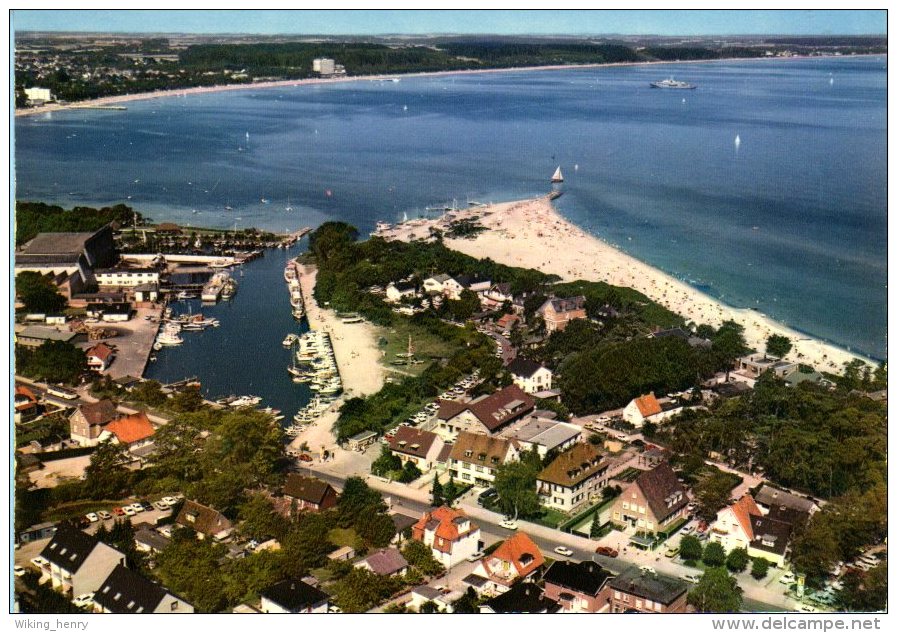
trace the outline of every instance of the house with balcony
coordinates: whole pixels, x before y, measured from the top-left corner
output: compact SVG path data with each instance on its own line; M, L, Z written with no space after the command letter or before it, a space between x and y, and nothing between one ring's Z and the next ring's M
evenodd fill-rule
M612 511L613 521L637 532L652 533L661 531L685 516L688 499L685 488L666 461L651 470L643 472L623 490L622 494L615 500Z
M103 543L91 535L71 526L60 525L49 542L40 553L40 557L46 562L40 566L41 582L49 582L53 589L71 598L96 591L118 565L125 565L125 554Z
M454 401L441 401L437 415L438 424L435 430L447 441L452 441L463 431L478 433L495 434L512 423L533 411L535 407L535 398L516 385L510 385L494 393L466 403Z
M573 320L587 318L584 295L565 298L551 298L547 300L537 310L537 314L541 316L545 324L546 331L550 334L556 331L561 331Z
M100 613L131 614L145 614L164 613L168 614L187 613L194 613L194 606L157 583L151 581L123 565L118 565L110 574L94 594L94 611Z
M265 589L260 592L262 613L296 614L301 613L327 613L329 608L329 596L321 590L301 580L284 580Z
M451 476L466 483L472 483L476 485L491 485L494 481L498 467L508 462L517 460L519 456L519 450L512 441L490 436L465 432L461 432L452 446L448 465Z
M751 495L746 494L737 501L719 511L710 531L711 539L721 544L727 552L739 548L746 549L750 557L763 558L775 565L783 564L792 528L792 524L775 516L767 516L759 508Z
M461 510L443 506L424 514L412 528L412 538L422 542L429 547L435 559L447 568L451 568L479 550L480 528Z
M610 607L607 597L607 583L614 575L593 561L578 562L561 560L553 563L543 576L545 596L559 604L561 613L594 613L607 612Z
M610 613L686 613L688 593L690 586L686 581L666 575L648 572L633 567L607 582L604 593L610 606Z
M507 365L506 369L511 374L514 384L527 393L530 394L551 390L552 386L552 371L546 367L534 361L518 356Z
M609 464L603 460L600 449L590 443L578 443L559 455L538 474L536 484L537 492L543 505L555 508L563 512L571 512L596 497L601 489L607 485L608 480L607 473Z
M410 462L414 464L423 472L429 471L435 464L445 445L444 440L438 434L409 426L400 426L388 444L390 451L403 462Z
M486 579L488 583L484 589L496 594L508 591L515 583L525 581L535 576L546 562L539 548L525 532L518 532L504 541L494 552L481 559L473 573Z

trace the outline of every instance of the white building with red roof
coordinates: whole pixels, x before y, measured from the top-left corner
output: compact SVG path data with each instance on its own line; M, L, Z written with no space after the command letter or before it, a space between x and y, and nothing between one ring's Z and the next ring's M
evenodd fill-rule
M88 367L95 371L102 372L108 369L115 357L115 353L113 349L104 343L99 343L86 351L87 361Z
M517 532L505 541L491 554L482 559L473 572L488 580L487 589L499 594L505 592L515 583L526 579L533 575L545 564L545 560L539 548L525 532Z
M421 542L430 547L434 558L447 568L453 567L479 550L480 529L463 511L444 506L423 514L421 518L412 528L412 538Z
M516 385L512 384L492 394L464 403L453 401L440 401L437 415L438 425L435 430L448 441L454 440L461 431L476 433L494 434L535 409L535 398Z
M106 424L100 436L100 442L110 437L117 443L127 446L129 452L142 455L146 454L148 449L153 445L154 428L144 411L120 417Z

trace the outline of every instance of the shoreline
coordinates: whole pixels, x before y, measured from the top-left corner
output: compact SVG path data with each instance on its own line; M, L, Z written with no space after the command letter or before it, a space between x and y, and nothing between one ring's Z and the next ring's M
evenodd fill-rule
M377 75L350 76L334 78L311 78L217 85L213 86L199 86L111 96L62 104L51 104L14 112L14 117L26 117L55 112L108 106L124 103L162 98L242 90L291 87L364 81L380 81L398 79L496 73L608 68L640 66L659 66L675 64L694 64L728 62L786 61L794 60L888 56L885 52L855 55L826 55L781 57L725 58L707 60L653 61L552 65L479 69L469 69Z
M792 349L785 359L812 365L819 371L840 373L845 363L857 359L876 367L874 360L781 323L753 309L731 306L658 268L652 266L572 224L554 208L547 196L502 203L452 212L452 220L479 215L479 222L488 229L471 239L444 239L447 247L475 257L487 255L496 262L512 266L534 268L546 273L558 275L564 281L582 280L606 282L613 285L632 288L695 324L705 323L717 327L725 320L730 319L744 325L747 346L763 352L768 334L786 335L792 342ZM445 228L447 214L435 219L420 219L398 225L384 234L385 238L407 241L429 236L429 228Z

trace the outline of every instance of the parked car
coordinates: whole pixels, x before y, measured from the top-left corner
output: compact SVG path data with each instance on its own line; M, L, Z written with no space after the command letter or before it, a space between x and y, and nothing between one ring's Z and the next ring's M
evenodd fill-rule
M694 526L692 525L688 525L681 530L681 534L686 535L687 535L691 534L694 530Z
M607 556L612 558L616 558L619 554L618 550L610 547L604 546L598 546L596 549L596 553L602 555Z
M72 601L75 606L83 608L88 607L93 601L94 595L91 591L91 593L83 594L73 599Z
M563 556L568 557L573 555L573 551L565 546L559 546L554 548L554 552L558 554Z
M143 508L144 511L150 511L154 509L153 505L149 502L146 500L142 500L139 502Z
M103 510L101 510L97 512L97 513L100 519L105 521L112 518L112 514L110 512Z
M121 509L126 516L134 516L138 513L137 512L132 506L125 506L121 508Z
M166 511L170 509L170 505L161 500L158 501L157 501L152 504L154 508L160 511Z
M145 510L141 502L135 502L129 505L129 507L136 513L144 512Z
M672 547L674 548L670 548L664 553L665 557L669 558L673 558L680 552L679 547Z
M113 509L113 514L117 517L121 517L126 516L125 508L121 507L117 507Z
M791 572L787 572L778 579L781 584L793 584L796 580L795 575Z
M167 496L160 500L164 502L170 506L176 504L178 500L175 497Z
M86 513L86 518L91 522L98 522L100 519L97 513L92 512L87 514Z
M308 454L304 453L299 456L299 460L305 462L312 462L313 458Z
M511 530L515 530L519 528L517 522L510 519L506 519L500 522L500 526L506 529Z
M41 556L35 556L37 557L32 558L30 562L34 565L38 567L41 567L48 564L47 560Z
M698 584L700 581L702 575L695 573L686 573L681 577L686 581L693 584Z
M26 570L24 567L16 565L13 569L14 571L14 576L19 577L23 576L26 572Z
M475 562L481 559L486 555L483 551L477 551L469 556L467 559L470 562Z

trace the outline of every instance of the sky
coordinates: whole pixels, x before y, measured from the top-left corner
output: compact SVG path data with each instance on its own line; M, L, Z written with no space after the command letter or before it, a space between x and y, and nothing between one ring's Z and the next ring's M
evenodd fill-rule
M739 34L886 34L888 14L884 11L799 10L741 10L737 11L707 10L613 10L589 11L563 10L420 10L300 10L296 11L192 10L15 10L12 17L15 31L56 31L209 33L357 35L459 33L524 34L734 35Z

